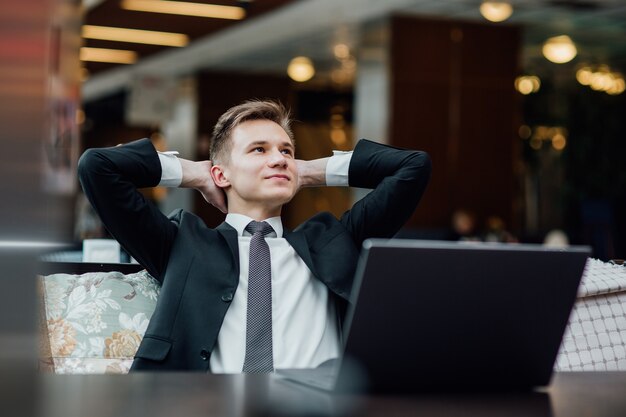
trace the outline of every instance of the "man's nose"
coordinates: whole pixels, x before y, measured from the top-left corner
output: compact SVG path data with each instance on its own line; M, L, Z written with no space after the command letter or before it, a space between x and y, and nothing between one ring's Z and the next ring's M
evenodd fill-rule
M286 159L284 154L279 150L275 151L273 151L270 157L269 164L271 167L275 167L279 166L284 167L287 165L287 159Z

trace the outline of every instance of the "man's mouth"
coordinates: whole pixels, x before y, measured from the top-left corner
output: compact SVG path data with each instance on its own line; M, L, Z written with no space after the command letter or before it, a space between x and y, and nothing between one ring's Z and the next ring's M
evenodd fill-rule
M269 179L278 179L285 180L289 181L290 179L287 175L279 174L275 174L270 176L266 178Z

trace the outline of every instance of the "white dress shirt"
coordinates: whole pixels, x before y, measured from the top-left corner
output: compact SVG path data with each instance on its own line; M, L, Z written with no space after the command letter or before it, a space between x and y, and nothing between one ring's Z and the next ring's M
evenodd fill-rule
M266 219L276 233L266 237L271 256L272 290L273 359L275 369L286 368L311 368L340 355L341 338L337 312L328 289L321 281L315 278L304 262L283 236L283 227L280 217ZM241 214L229 213L225 221L237 231L240 263L239 283L218 335L217 343L210 358L211 371L215 373L242 373L245 354L247 299L250 234L244 229L253 219ZM348 169L352 153L335 151L326 166L326 185L348 186ZM182 180L182 169L174 152L159 153L162 167L162 178L159 186L179 186Z

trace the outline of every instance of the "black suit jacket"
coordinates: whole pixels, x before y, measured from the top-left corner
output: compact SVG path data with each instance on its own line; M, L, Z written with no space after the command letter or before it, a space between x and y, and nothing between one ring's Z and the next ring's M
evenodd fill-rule
M132 370L192 370L206 372L224 317L238 287L239 269L238 238L234 228L224 223L214 229L207 227L201 219L189 212L178 210L167 217L138 192L136 188L156 186L161 179L161 167L157 152L147 138L123 146L99 149L90 149L83 154L78 165L79 178L85 193L109 231L134 258L162 283L161 293L145 335L135 357ZM355 148L349 167L349 186L374 189L338 219L328 212L319 213L290 232L285 230L284 236L310 269L314 276L328 287L341 313L350 300L353 278L362 242L371 237L391 238L412 215L424 191L430 175L430 160L424 152L402 150L361 139Z

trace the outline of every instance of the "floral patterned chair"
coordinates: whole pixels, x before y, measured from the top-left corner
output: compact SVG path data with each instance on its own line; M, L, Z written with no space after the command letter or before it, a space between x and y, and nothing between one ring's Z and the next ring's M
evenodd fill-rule
M42 372L65 373L127 373L155 308L160 289L159 283L144 270L128 273L129 266L125 265L126 273L106 270L105 264L92 264L91 268L101 269L95 272L68 273L72 268L66 266L66 273L53 273L39 276L40 304L40 354L39 367ZM80 264L83 270L90 264ZM138 265L130 268L138 271Z

